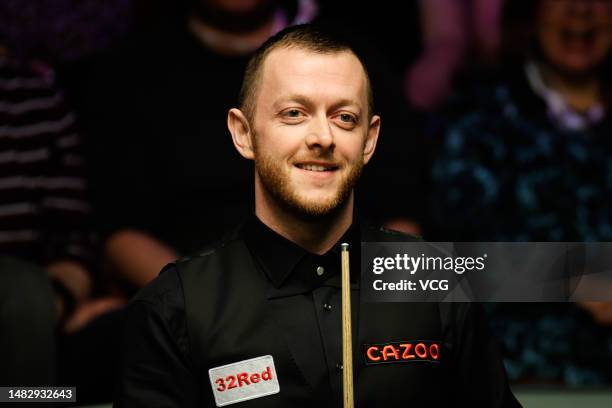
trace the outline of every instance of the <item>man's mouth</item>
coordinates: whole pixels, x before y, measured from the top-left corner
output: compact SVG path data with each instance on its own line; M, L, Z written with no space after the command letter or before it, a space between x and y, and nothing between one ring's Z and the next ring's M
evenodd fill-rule
M296 164L296 168L297 167L304 170L316 172L320 172L333 171L338 169L338 166L331 164L316 164L304 163L303 163Z

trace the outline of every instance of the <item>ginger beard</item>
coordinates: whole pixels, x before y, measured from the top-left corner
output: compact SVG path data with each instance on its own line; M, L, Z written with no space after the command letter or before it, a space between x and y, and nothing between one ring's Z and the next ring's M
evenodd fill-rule
M307 218L322 217L332 215L346 203L361 174L364 165L363 156L358 163L344 163L343 167L348 167L348 172L344 172L344 176L340 181L336 190L331 196L316 201L301 195L293 184L289 174L283 165L265 153L265 149L258 147L257 138L254 134L254 155L255 169L263 187L276 201L282 207L299 216Z

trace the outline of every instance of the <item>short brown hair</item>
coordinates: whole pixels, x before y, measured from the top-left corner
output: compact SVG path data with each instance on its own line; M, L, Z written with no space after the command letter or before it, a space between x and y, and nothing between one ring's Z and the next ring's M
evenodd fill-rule
M303 24L289 27L277 33L262 44L249 61L245 71L239 98L240 108L251 123L253 119L255 110L255 101L264 62L267 56L276 49L283 48L297 48L322 54L347 52L353 54L360 61L366 77L368 112L370 119L373 114L373 97L370 80L364 64L360 57L350 45L318 27L308 24Z

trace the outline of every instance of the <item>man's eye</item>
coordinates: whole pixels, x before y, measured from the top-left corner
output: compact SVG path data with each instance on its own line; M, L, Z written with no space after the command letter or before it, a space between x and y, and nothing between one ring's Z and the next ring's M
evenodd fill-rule
M357 120L356 119L353 115L344 113L345 114L340 114L339 117L342 122L351 123L356 123Z
M289 117L290 118L299 118L301 114L301 113L299 110L295 109L291 109L285 112L285 116Z

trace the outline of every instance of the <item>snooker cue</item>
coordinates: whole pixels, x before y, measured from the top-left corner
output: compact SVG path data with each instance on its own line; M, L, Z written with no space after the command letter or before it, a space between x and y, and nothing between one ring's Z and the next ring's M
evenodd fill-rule
M352 352L352 339L351 316L350 285L350 279L348 243L341 243L341 249L342 299L342 335L343 375L343 394L344 408L354 408L353 395L353 375Z

